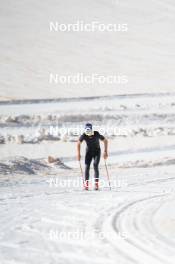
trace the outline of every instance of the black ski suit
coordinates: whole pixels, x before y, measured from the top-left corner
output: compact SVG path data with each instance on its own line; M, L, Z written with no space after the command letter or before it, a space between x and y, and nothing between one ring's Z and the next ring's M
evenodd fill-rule
M79 140L81 143L84 139L86 143L87 144L85 158L85 180L88 181L89 179L89 175L90 165L93 158L94 160L94 162L93 163L95 175L94 175L96 182L98 181L99 177L99 170L98 166L100 161L101 152L99 140L103 140L106 138L97 131L94 131L94 134L91 136L89 136L84 133L80 136Z

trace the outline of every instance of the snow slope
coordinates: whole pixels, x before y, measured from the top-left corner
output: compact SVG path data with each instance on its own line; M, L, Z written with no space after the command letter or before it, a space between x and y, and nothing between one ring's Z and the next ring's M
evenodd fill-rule
M174 23L175 2L171 0L85 0L61 0L39 1L30 0L17 1L7 0L0 3L0 69L1 73L0 86L0 264L77 264L81 263L90 264L175 264L175 215L174 211L175 175L175 125L174 52L175 40ZM93 191L93 180L89 192L83 191L81 173L76 158L75 142L79 136L72 133L54 136L49 133L51 125L71 129L80 128L88 121L92 121L97 129L116 128L109 136L109 158L107 162L112 189L110 192L103 159L100 164L100 191ZM88 75L94 73L107 75L116 74L127 75L128 84L112 85L93 85L82 84L72 85L49 84L49 73L75 74L81 72ZM49 21L56 21L63 23L75 23L78 19L87 23L95 20L104 23L128 23L128 32L111 33L63 32L49 32ZM59 158L59 162L48 164L47 159L49 155ZM94 173L91 169L91 180ZM85 145L82 150L82 157Z
M79 174L78 170L74 170L66 177L64 171L60 171L58 176L40 176L30 177L26 175L13 177L9 175L9 177L1 178L1 193L0 197L1 209L1 215L0 222L1 226L0 245L1 250L0 255L1 263L83 263L117 263L153 263L157 264L166 263L174 263L175 259L174 246L175 237L174 226L174 170L174 165L169 167L165 166L163 168L155 167L151 169L119 169L115 166L110 169L111 179L113 188L110 192L107 186L106 178L104 178L106 186L101 188L101 191L97 192L92 191L86 192L72 184L72 187L58 185L62 181L71 182L75 182L79 181ZM123 180L125 178L126 183L118 187L113 186L115 181ZM102 168L103 175L105 175L104 169Z
M148 0L144 1L134 0L121 0L117 1L113 0L89 0L85 1L77 0L51 0L48 2L30 0L18 1L7 0L0 3L0 22L1 26L0 31L1 38L0 47L0 68L1 72L0 89L1 100L24 98L49 98L72 97L87 96L91 95L93 86L93 95L100 95L153 92L174 92L174 73L175 62L174 57L175 35L174 28L175 20L174 16L175 4L173 0ZM128 80L127 85L91 85L81 84L73 85L49 84L49 74L75 74L82 71L85 74L97 73L107 75L115 74L126 75ZM94 21L98 21L104 23L128 24L128 32L97 32L93 33L85 32L49 32L49 25L50 21L58 21L58 23L76 23L78 19L87 23Z
M1 130L6 136L9 132L13 135L22 133L27 138L36 128L33 122L35 116L39 115L41 128L49 125L47 115L62 117L57 124L69 127L79 125L84 122L74 121L79 119L82 108L84 121L89 121L89 113L94 119L94 125L100 128L106 123L105 116L111 114L108 126L114 125L125 129L125 136L118 135L109 138L110 153L108 165L112 189L110 192L103 160L100 164L100 191L93 191L94 185L92 180L89 192L82 190L82 178L75 156L75 142L69 139L52 141L44 140L40 142L24 144L17 144L17 142L6 142L0 145L1 154L0 167L0 263L27 264L50 263L54 264L61 263L75 263L112 264L116 263L127 264L133 263L144 264L174 264L175 258L174 245L175 241L174 218L174 200L175 140L174 133L167 133L167 128L174 129L174 94L150 96L144 94L132 96L93 99L89 101L79 98L77 104L66 102L33 103L1 104ZM61 159L57 164L47 164L47 158L49 154ZM142 130L148 131L152 130L155 132L149 135ZM135 131L139 129L140 133L129 133L129 131ZM91 169L91 180L94 172ZM120 116L120 123L116 116ZM98 113L100 121L96 118ZM15 122L9 122L14 118ZM26 119L29 123L27 126Z

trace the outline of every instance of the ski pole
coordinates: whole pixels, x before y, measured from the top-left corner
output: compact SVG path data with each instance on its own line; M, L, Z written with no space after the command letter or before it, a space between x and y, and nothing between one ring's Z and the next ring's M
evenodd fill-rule
M111 192L111 186L109 174L106 162L106 160L104 159L106 171L108 182L110 190Z
M82 178L83 186L85 186L84 176L83 171L81 164L81 161L79 161L79 164Z

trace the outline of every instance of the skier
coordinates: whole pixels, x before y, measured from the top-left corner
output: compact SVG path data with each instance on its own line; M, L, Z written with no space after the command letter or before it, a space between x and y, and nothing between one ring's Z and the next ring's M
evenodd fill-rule
M81 159L81 144L84 140L85 141L87 145L86 149L85 160L85 190L88 190L89 186L89 175L90 165L93 158L94 160L93 164L94 168L94 170L95 176L94 174L95 180L95 190L99 190L99 168L98 168L100 160L101 153L100 144L99 140L102 140L104 143L104 152L103 156L106 160L108 156L108 142L106 138L97 131L93 131L93 129L92 124L88 123L85 126L85 131L80 137L77 143L77 158L79 162Z

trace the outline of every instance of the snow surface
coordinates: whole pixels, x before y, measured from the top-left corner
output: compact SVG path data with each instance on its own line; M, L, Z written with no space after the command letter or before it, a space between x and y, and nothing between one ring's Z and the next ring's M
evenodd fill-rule
M36 129L47 128L51 125L49 116L57 116L52 124L69 128L78 126L84 123L79 119L82 108L84 121L89 121L89 114L97 128L102 128L105 124L109 127L113 125L124 130L126 135L109 136L110 155L107 162L112 190L110 192L103 159L100 164L100 191L94 191L93 174L91 169L91 182L89 191L84 191L79 166L76 160L75 141L79 135L73 135L74 141L70 137L53 140L46 138L39 142L30 142L6 141L0 145L1 150L0 169L0 214L0 262L4 264L9 263L24 263L28 264L49 263L114 263L165 264L174 263L175 259L174 199L175 165L174 108L175 99L174 94L164 96L160 95L150 97L142 94L133 97L127 96L104 99L100 98L89 101L79 99L76 105L69 102L31 103L1 105L1 131L5 139L10 132L13 137L23 134L26 138L31 137ZM59 162L49 164L46 159L49 155L60 158ZM36 115L40 116L40 127L36 120ZM110 119L104 118L110 114ZM148 134L148 130L155 133ZM171 133L166 130L171 128Z
M174 74L175 62L174 58L175 34L174 28L175 20L175 2L171 0L85 0L61 0L39 1L30 0L17 1L7 0L0 3L0 59L0 69L1 73L0 84L0 264L77 264L81 263L90 264L175 264L175 174L175 101ZM50 127L73 129L81 129L86 121L92 121L96 129L118 129L107 135L109 142L109 158L107 162L112 190L110 191L103 159L100 164L100 190L95 192L93 180L88 192L83 190L81 172L76 157L76 149L75 142L79 136L76 132L51 134ZM125 74L128 78L128 83L124 85L49 85L49 73L68 74L76 74L78 71L87 74L97 73L102 74ZM95 20L104 23L128 23L128 32L109 33L61 32L49 32L49 21L56 21L63 23L75 23L79 19L87 23ZM53 163L48 163L47 159L49 155L60 159ZM82 145L82 166L84 170L84 154L85 145ZM94 173L91 169L91 180Z
M0 45L0 67L1 71L0 90L1 100L9 100L13 99L76 97L94 95L107 95L131 93L174 92L174 84L175 78L174 74L175 62L174 58L175 34L174 28L175 20L174 14L175 6L174 0L130 0L89 0L85 1L79 0L51 0L46 2L33 0L14 1L9 0L0 3L0 22L1 26L0 31L1 40ZM126 75L128 80L127 85L93 85L95 86L85 84L71 85L49 84L49 74L75 74L81 72L87 75L93 73L108 75L115 74ZM89 23L92 21L98 21L104 23L128 24L128 32L97 32L93 33L87 32L49 32L49 25L50 21L61 23L75 23L79 20Z

